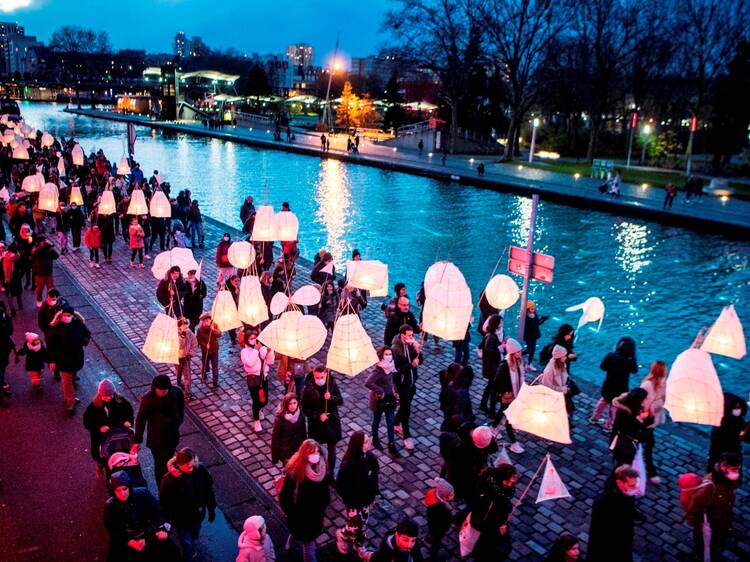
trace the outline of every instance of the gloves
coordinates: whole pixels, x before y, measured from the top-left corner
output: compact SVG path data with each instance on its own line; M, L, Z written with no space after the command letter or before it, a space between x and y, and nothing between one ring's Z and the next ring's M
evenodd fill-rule
M208 522L211 523L215 521L216 515L215 509L209 509L208 514Z

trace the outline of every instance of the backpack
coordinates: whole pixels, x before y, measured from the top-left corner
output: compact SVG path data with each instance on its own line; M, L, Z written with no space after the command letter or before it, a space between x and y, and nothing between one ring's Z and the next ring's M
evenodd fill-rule
M686 517L696 491L712 483L709 482L703 479L704 478L695 473L685 473L678 478L679 494L679 500L685 516Z
M542 368L547 365L552 357L552 350L555 344L554 342L550 342L541 349L539 356L540 364Z

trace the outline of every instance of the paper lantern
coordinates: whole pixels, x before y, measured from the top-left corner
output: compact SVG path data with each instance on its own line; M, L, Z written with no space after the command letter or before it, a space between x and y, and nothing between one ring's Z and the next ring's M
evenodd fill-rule
M465 338L467 328L469 324L473 307L469 288L456 279L433 285L426 299L423 311L423 331L450 341L461 340Z
M515 304L519 298L519 289L515 281L507 275L495 275L486 286L485 293L486 298L490 305L500 310L506 310Z
M6 204L8 203L10 199L10 195L8 190L7 187L3 187L0 191L0 199L2 199Z
M295 214L290 211L281 211L276 216L276 225L277 239L281 241L296 241L298 238L299 223Z
M22 182L22 190L30 193L35 192L40 192L45 183L44 176L38 172L35 174L26 176Z
M43 211L56 212L59 205L59 194L57 186L51 182L44 185L39 194L38 209Z
M83 200L81 191L79 186L74 184L71 187L69 199L69 204L75 203L80 206L83 205ZM99 210L99 214L112 214L110 213L102 213L101 208L101 204L100 202ZM101 199L104 199L103 195Z
M334 325L331 343L328 350L326 367L349 376L354 376L377 363L378 357L369 336L363 327L357 314L346 314L339 316Z
M153 362L158 363L162 363L179 364L179 342L178 323L176 318L173 318L163 313L158 313L156 317L149 328L142 350L145 355Z
M213 320L222 331L226 331L238 328L242 325L238 315L238 310L231 293L227 290L219 290L213 304L211 316Z
M277 292L273 297L270 304L271 314L278 315L284 312L290 304L301 306L313 306L319 303L321 299L320 289L316 286L312 285L306 285L301 287L290 296L284 292Z
M252 326L258 326L269 319L268 308L266 304L258 277L256 276L247 275L242 277L240 284L240 290L237 309L240 321Z
M277 319L268 324L261 332L258 337L261 342L277 353L298 359L305 360L319 351L327 340L327 330L320 319L316 316L310 315L304 315L299 311L295 310L284 313Z
M134 189L131 194L130 202L127 210L127 214L132 215L148 215L148 208L143 191L139 189Z
M707 352L696 348L691 348L678 355L670 370L666 385L666 397L665 406L674 421L719 426L724 412L724 397L718 377L710 356Z
M568 498L572 497L561 479L551 460L549 452L546 457L546 464L537 497L536 503L555 499Z
M64 160L61 155L61 157L59 157L57 165L58 174L61 178L62 177L66 175L66 172Z
M346 267L347 279L347 284L360 289L369 291L371 297L382 297L388 295L388 266L377 260L363 260L359 261L347 261Z
M98 214L103 215L108 215L116 213L116 203L112 191L106 190L101 194L101 196L98 207ZM77 189L80 198L80 188L75 185L71 191L71 204L73 201L73 189Z
M246 241L237 241L230 244L228 251L228 261L235 267L241 269L248 269L255 260L255 250L252 244Z
M276 220L274 211L272 206L263 205L258 207L256 212L251 239L254 241L265 242L273 242L279 239L276 233Z
M150 215L155 218L171 218L172 211L170 203L165 194L161 191L155 191L151 199L149 206Z
M466 286L465 278L460 271L453 263L446 261L441 261L433 264L427 271L425 275L424 282L425 296L429 296L430 291L433 285L449 281L455 282L459 282Z
M20 145L18 145L13 148L12 157L13 159L22 160L29 160L29 155L27 149Z
M84 166L84 153L82 149L79 144L75 144L72 150L71 149L71 154L72 162L74 166Z
M126 175L130 174L130 167L126 158L127 157L123 156L118 163L117 168L117 175Z
M523 383L517 396L505 411L505 415L515 430L524 431L551 441L566 444L571 444L568 418L565 403L564 394L542 385L530 386Z
M580 328L588 322L600 322L597 331L600 330L605 310L605 306L601 299L597 297L589 297L584 303L566 308L567 312L582 310L582 315L579 320L577 328Z
M746 354L746 342L742 325L733 305L730 304L722 310L720 315L708 332L704 339L700 349L706 352L723 355L736 359L742 359Z
M26 124L23 124L20 129L21 135L25 137L26 138L30 138L36 135L36 130L32 127Z
M190 270L196 270L196 277L200 280L200 266L196 261L190 248L174 248L171 250L162 252L158 254L154 260L151 270L155 278L159 280L164 279L168 270L173 266L178 266L184 276Z
M41 138L41 146L44 148L48 148L53 146L54 144L54 137L50 134L48 132L44 132Z

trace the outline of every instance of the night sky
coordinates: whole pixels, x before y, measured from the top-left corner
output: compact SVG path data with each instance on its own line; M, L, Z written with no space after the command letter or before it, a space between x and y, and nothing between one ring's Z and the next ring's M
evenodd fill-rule
M306 42L314 46L316 63L321 64L333 50L337 31L341 31L341 51L347 56L363 56L374 53L383 39L379 31L383 15L389 4L388 0L289 0L285 2L263 0L0 0L0 21L16 21L26 27L26 33L47 42L54 31L64 25L78 25L96 30L106 30L115 49L144 49L150 52L172 52L174 33L182 30L189 36L200 35L209 47L223 49L233 47L241 53L282 53L289 43Z

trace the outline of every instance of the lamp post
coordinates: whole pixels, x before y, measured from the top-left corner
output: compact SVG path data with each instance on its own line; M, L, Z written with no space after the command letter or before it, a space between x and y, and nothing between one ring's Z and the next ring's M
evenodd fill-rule
M339 38L340 34L337 33L337 37L334 52L333 58L329 67L329 77L327 87L325 104L323 117L323 121L329 132L333 129L333 122L330 104L330 94L333 72L337 64L337 55L339 43Z
M629 169L631 164L632 147L636 128L638 115L637 111L633 111L631 124L629 133L628 148L627 156L626 169Z
M648 145L648 137L651 132L651 127L649 124L645 124L642 130L643 138L643 144L642 148L640 161L640 165L643 165L645 162L647 143Z
M537 129L539 125L539 119L535 117L532 121L532 138L529 153L528 163L533 163L533 157L535 148L536 140Z
M689 177L691 176L692 162L692 152L693 146L694 134L697 128L697 116L693 115L691 119L690 129L690 133L686 153L686 176Z

